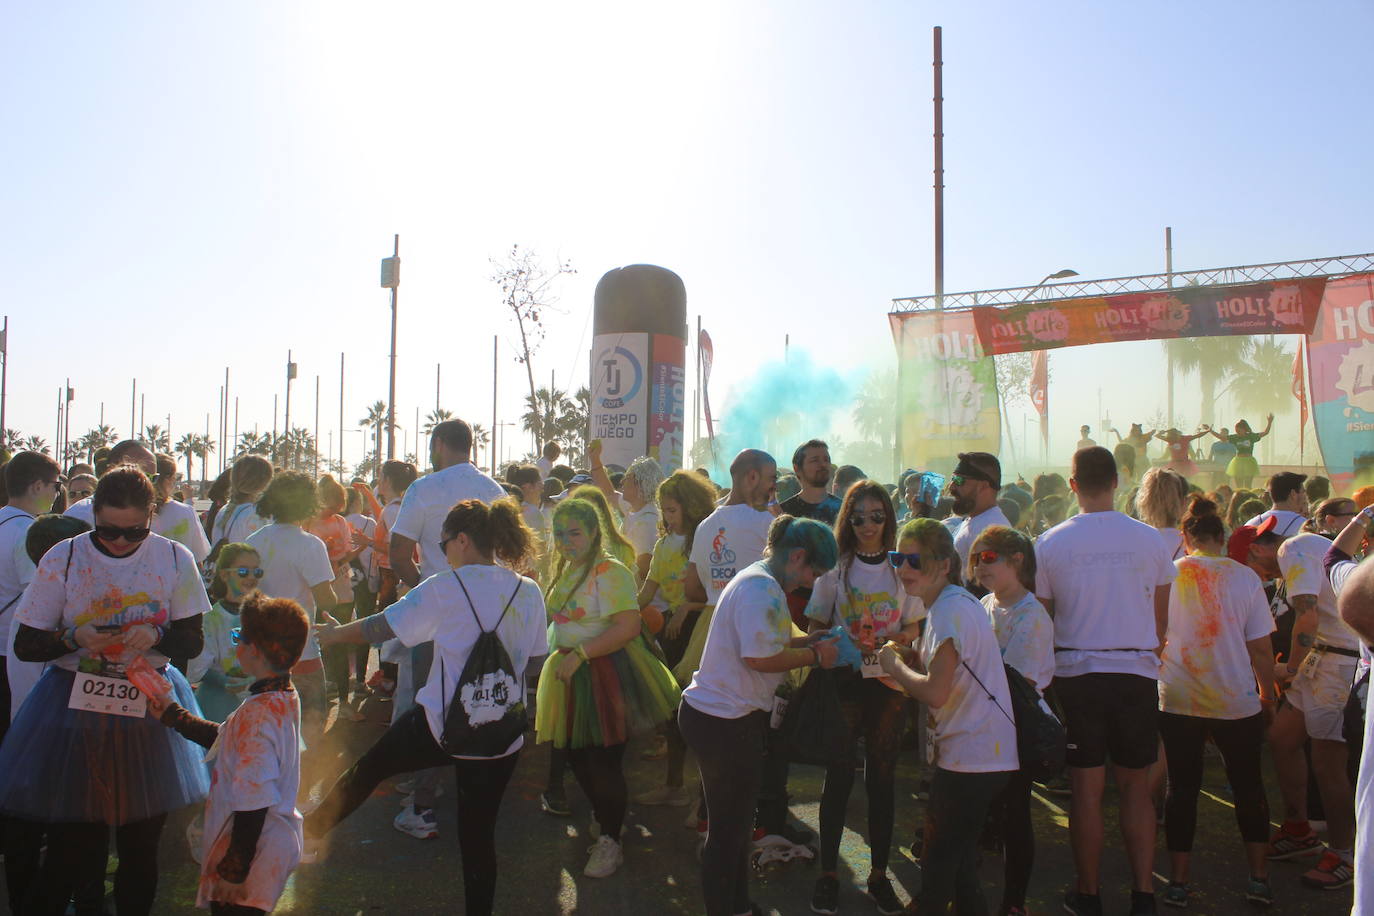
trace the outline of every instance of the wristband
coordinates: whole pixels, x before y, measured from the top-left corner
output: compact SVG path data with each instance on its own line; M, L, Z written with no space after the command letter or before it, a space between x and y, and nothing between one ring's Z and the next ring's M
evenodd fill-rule
M812 651L814 659L813 664L816 666L820 666L821 660L818 649L813 645L807 647Z
M579 657L585 662L589 662L590 658L585 648L582 644L578 644L574 650Z
M79 645L75 637L76 627L70 627L62 632L61 637L62 642L70 649L74 651L78 649Z

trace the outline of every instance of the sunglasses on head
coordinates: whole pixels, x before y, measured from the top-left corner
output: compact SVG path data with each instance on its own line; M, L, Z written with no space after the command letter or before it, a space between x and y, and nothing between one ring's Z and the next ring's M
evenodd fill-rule
M990 565L995 563L1001 558L1001 554L994 550L983 550L974 555L975 564Z
M894 550L888 552L887 556L890 564L893 568L900 569L904 562L908 564L912 569L920 569L921 558L919 553L904 553Z
M883 525L886 521L886 513L880 511L869 513L865 515L861 513L852 513L849 520L852 526L857 527L861 526L866 523L876 525Z
M127 541L133 543L140 542L148 537L152 528L144 526L122 527L104 524L97 524L94 528L95 534L103 540L112 541L122 538Z
M237 574L242 577L247 577L251 576L255 578L262 578L264 571L262 567L251 567L241 566L236 569Z

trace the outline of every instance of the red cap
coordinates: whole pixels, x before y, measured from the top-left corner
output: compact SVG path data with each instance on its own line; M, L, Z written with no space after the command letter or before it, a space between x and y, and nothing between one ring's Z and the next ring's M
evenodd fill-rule
M1244 525L1239 527L1232 533L1228 542L1228 554L1231 559L1243 564L1247 562L1250 548L1255 540L1259 537L1272 532L1277 527L1277 516L1270 515L1257 526Z

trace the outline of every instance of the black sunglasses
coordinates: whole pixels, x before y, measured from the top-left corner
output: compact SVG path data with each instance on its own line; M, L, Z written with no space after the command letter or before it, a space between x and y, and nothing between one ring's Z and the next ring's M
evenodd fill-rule
M144 526L122 527L104 524L97 524L94 528L95 534L103 540L112 541L122 538L131 543L140 542L148 537L152 528Z
M850 524L854 527L858 527L866 523L877 525L885 525L887 517L885 512L872 512L867 515L859 513L855 513L850 516Z
M921 556L917 553L902 553L893 549L887 553L889 562L893 568L900 569L904 561L914 569L920 569Z

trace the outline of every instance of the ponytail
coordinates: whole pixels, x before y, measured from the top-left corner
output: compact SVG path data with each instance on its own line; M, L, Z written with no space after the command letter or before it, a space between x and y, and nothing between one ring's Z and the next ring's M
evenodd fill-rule
M1218 507L1216 503L1202 495L1194 495L1189 503L1180 524L1181 530L1190 543L1196 544L1206 541L1226 542L1225 526L1218 513Z
M442 526L444 537L451 538L461 533L468 536L479 553L485 556L493 556L509 567L516 568L524 565L532 551L533 535L524 522L518 507L511 498L505 497L489 505L477 499L462 500L450 510Z

